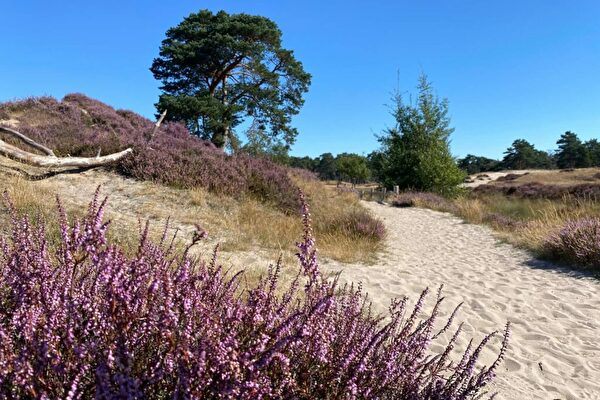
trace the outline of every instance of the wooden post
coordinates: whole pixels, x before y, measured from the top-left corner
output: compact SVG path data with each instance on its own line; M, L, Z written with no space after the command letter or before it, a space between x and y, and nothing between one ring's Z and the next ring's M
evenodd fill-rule
M386 191L387 193L387 188L384 187L382 190L382 198L381 200L382 202L385 201Z
M393 188L394 194L398 195L399 193L399 186L397 185L396 184Z

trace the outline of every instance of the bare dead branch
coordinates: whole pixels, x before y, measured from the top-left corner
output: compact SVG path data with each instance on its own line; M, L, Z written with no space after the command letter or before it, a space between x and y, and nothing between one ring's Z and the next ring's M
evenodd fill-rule
M11 128L3 126L0 126L0 131L7 133L14 137L15 137L29 145L34 148L41 151L49 156L55 156L54 152L50 149L40 144L23 134Z
M153 130L149 136L147 140L147 143L149 143L153 138L158 131L163 121L167 114L167 109L165 109L162 113L157 121Z
M44 156L28 152L0 140L0 154L30 165L41 167L81 167L81 168L102 166L119 160L134 151L130 148L120 152L100 157L59 157L47 155Z

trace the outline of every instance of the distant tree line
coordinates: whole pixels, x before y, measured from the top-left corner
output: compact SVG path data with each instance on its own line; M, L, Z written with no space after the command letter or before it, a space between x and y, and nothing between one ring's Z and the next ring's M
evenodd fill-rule
M573 168L600 167L600 141L593 139L582 142L575 133L568 131L561 135L557 142L558 148L554 151L544 151L536 149L532 144L523 139L516 139L505 152L502 161L470 154L463 158L458 160L458 166L469 174L490 171L526 169L549 169L558 168L562 169Z
M284 164L294 168L302 168L316 173L320 179L327 180L334 180L350 182L354 184L368 182L373 176L373 172L370 165L368 157L353 153L342 153L335 156L331 153L324 153L317 157L313 158L307 156L303 157L288 156L288 155L277 157L276 160Z

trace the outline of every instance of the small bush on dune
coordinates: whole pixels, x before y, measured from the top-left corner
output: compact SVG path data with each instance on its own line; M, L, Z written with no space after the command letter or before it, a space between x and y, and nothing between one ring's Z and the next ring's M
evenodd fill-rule
M549 255L585 266L596 269L600 268L600 218L583 218L578 220L568 221L560 231L551 234L545 241L545 249Z
M478 347L469 345L460 362L450 362L460 325L443 353L434 356L429 353L429 343L450 327L455 313L438 333L434 329L441 300L440 294L428 318L419 321L427 291L420 297L412 313L408 313L406 299L392 302L387 318L375 317L361 288L341 287L321 277L307 207L303 206L305 234L297 249L302 275L290 287L280 287L277 265L252 290L239 291L240 275L228 276L214 259L207 263L174 253L165 240L154 244L143 233L137 255L130 258L105 239L108 226L103 220L105 202L99 203L96 195L85 218L69 226L64 212L60 211L61 242L54 255L47 246L43 224L34 225L13 210L12 237L0 243L0 398L134 398L313 399L464 399L476 397L491 379L507 347L508 327L496 362L476 371L477 358L492 336L487 336Z
M148 144L149 136L154 126L151 121L130 111L118 110L81 94L69 94L59 101L50 97L31 98L20 101L0 104L0 112L18 115L19 128L23 133L56 150L59 155L95 156L100 148L103 154L119 151L127 147L133 147L134 153L118 162L114 168L124 175L143 180L148 180L183 188L203 187L213 192L234 196L252 195L262 200L273 203L286 210L297 211L296 188L289 177L287 169L268 160L239 155L230 156L215 148L214 144L193 137L183 125L176 123L165 123Z
M517 179L523 176L528 175L528 173L519 174L509 173L509 174L497 178L496 181L512 181Z
M378 241L384 239L386 232L385 227L382 221L371 216L366 210L359 209L341 214L329 222L328 232L339 231L346 236L351 237L357 237L371 239Z
M424 192L406 191L395 196L391 203L394 207L419 207L428 208L440 211L452 212L456 210L456 206L448 199L440 195L429 192Z

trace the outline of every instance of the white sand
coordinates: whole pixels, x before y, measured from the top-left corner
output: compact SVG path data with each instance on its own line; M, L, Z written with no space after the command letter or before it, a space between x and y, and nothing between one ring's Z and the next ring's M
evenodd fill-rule
M329 271L343 270L342 279L362 283L381 312L386 309L390 298L408 296L414 301L426 285L435 290L441 283L445 285L446 302L445 315L458 303L465 302L456 320L465 322L465 330L460 345L463 350L470 337L480 340L484 334L503 327L507 320L511 321L513 331L507 357L498 372L498 377L491 390L499 392L499 399L600 399L600 281L563 270L533 259L525 252L497 241L486 227L467 224L448 214L413 208L399 209L372 203L364 203L372 212L384 220L388 229L387 250L373 266L340 264L330 261L323 266ZM484 362L489 363L500 342L494 340L492 349L484 354Z
M520 175L530 173L550 173L556 171L548 170L504 170L506 171L492 172L485 172L469 175L469 181L462 184L460 186L472 188L495 181L499 178L507 175L512 174Z

